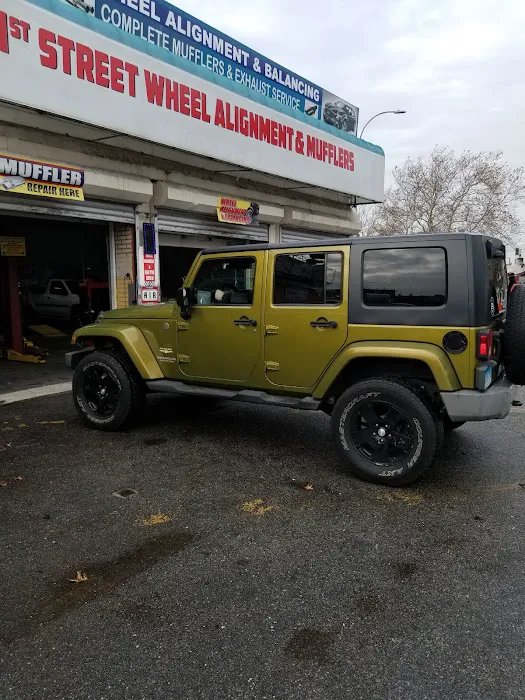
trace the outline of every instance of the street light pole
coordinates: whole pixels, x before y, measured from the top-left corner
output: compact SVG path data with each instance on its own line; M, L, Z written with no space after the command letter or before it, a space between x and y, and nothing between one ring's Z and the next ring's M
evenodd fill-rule
M366 123L361 131L359 138L362 138L364 130L365 130L368 125L372 121L377 117L386 114L405 114L407 110L387 110L389 111L384 111L376 114L369 119Z

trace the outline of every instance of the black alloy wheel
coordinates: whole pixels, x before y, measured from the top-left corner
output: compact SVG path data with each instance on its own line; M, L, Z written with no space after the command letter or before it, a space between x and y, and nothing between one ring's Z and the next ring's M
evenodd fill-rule
M364 380L352 385L337 399L332 414L332 427L337 449L346 468L362 479L385 485L396 486L406 485L415 482L434 461L443 438L443 423L432 411L427 401L404 381L378 377Z
M351 439L359 453L364 457L379 466L393 466L407 458L411 451L417 436L407 417L397 408L389 402L371 399L360 404L353 413L350 427Z
M113 431L126 428L133 424L139 416L144 403L145 395L144 383L125 354L109 351L99 351L95 350L84 357L75 368L73 379L73 399L78 412L85 423L93 428L106 431Z
M117 408L120 394L120 387L113 377L108 373L107 369L99 365L95 365L88 368L83 376L84 382L84 392L88 405L93 412L104 417L111 416Z

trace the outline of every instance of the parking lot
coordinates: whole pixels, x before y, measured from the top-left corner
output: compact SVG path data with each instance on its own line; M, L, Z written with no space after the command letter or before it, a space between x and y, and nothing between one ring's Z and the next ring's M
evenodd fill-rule
M346 475L338 465L326 416L282 409L161 398L149 403L146 421L132 432L111 434L90 431L80 423L68 394L12 404L0 409L0 526L2 612L0 681L4 698L162 699L290 699L445 700L524 699L525 602L523 596L525 475L525 413L518 408L504 421L467 425L448 437L435 471L413 488L390 489L364 483Z

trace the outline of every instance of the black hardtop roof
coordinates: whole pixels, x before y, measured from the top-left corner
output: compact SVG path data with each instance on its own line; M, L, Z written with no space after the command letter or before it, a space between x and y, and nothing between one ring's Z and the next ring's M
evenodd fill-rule
M468 237L477 237L481 234L471 233L453 232L455 233L439 233L381 236L363 237L355 236L346 238L324 239L275 244L269 243L253 244L203 249L201 254L221 254L226 255L233 252L253 251L296 248L310 249L314 247L355 246L387 244L390 248L398 244L430 242L428 241L443 242L449 240L456 240ZM482 236L486 239L501 243L498 239Z

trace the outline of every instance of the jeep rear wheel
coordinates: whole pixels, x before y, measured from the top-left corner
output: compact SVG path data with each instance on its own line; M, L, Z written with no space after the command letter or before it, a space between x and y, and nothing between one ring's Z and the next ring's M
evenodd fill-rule
M443 426L417 394L405 385L396 381L378 378L361 381L347 389L336 402L332 416L332 428L338 451L346 467L354 474L365 480L385 485L396 486L410 484L420 478L434 460L442 440Z
M525 285L517 284L512 289L509 296L506 319L504 337L504 361L505 371L508 379L511 383L519 385L525 385Z
M137 419L144 400L144 390L126 359L115 353L103 352L93 352L82 359L76 367L73 378L73 396L75 405L84 422L91 427L99 430L114 431L128 427Z

